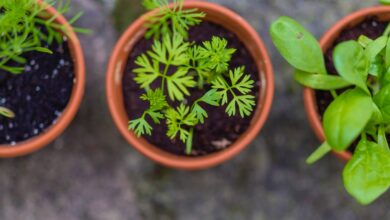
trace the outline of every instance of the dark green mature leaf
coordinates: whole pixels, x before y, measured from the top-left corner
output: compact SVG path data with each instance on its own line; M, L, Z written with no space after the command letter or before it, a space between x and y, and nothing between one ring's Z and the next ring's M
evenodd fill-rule
M344 184L348 192L362 204L366 205L372 202L385 192L387 191L390 186L390 151L384 149L384 148L373 142L362 140L357 147L357 148L351 161L349 161L344 170L343 174Z
M340 151L347 149L354 140L356 139L366 126L370 119L373 113L373 102L371 97L366 94L359 88L353 89L345 92L334 100L327 109L324 115L323 123L326 139L330 146L334 149Z
M294 73L294 79L301 84L307 87L308 87L319 90L331 90L344 88L353 85L342 78L338 76L330 75L314 74L305 72L298 70Z
M337 45L334 51L333 57L335 66L340 76L341 76L347 81L357 86L362 89L369 94L370 93L367 87L366 83L368 74L369 64L370 63L367 57L363 48L360 44L355 41L348 41Z
M318 42L312 34L311 34L302 26L296 21L291 18L287 17L281 17L271 25L270 31L273 42L278 50L285 59L293 66L298 69L303 71L312 73L325 74L327 73L324 62L323 53Z
M383 119L386 123L390 123L390 85L387 85L380 89L380 90L374 97L373 99L376 104L382 113Z

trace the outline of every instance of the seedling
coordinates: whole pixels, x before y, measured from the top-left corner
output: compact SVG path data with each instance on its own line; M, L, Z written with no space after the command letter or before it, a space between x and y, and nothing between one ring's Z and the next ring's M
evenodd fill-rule
M24 64L28 62L23 56L24 53L34 51L52 54L52 51L46 47L56 41L61 44L63 40L63 33L66 33L66 27L55 22L57 15L51 15L46 12L47 5L57 6L57 10L59 14L63 14L67 12L70 5L70 1L60 1L48 0L44 2L47 4L38 4L36 0L1 0L0 5L0 70L13 74L21 74L24 70ZM6 117L11 118L16 117L11 110L4 107L0 107L0 114ZM83 13L79 13L68 21L72 25ZM74 28L75 32L88 33L87 29Z
M344 168L343 179L347 191L362 204L369 204L390 188L390 150L386 136L390 131L390 27L385 31L383 35L377 39L370 39L363 35L356 41L343 42L336 46L333 56L334 62L338 75L329 75L325 67L324 56L319 44L315 38L306 29L293 19L286 17L281 17L272 24L270 31L273 42L283 57L295 68L294 79L303 85L318 90L330 91L334 99L325 112L323 118L323 124L326 140L307 160L310 165L332 150L339 151L344 151L351 147L355 141L358 141L353 157Z
M61 43L63 39L63 34L60 32L66 32L66 27L55 22L56 17L45 12L46 6L43 4L38 4L36 0L2 0L0 3L0 28L1 32L0 37L0 69L4 70L10 73L19 74L24 71L24 65L27 61L23 56L24 53L31 51L36 51L44 53L53 53L49 49L45 47L45 44L50 45L55 40ZM49 1L44 1L49 5L53 5L57 2L56 6L57 6L59 14L67 13L71 1L62 2L64 1L47 0ZM77 20L83 13L79 13L68 22L71 24ZM83 32L89 32L84 29L75 28L76 31Z
M255 104L255 97L250 95L255 83L245 71L244 67L230 69L229 64L236 50L228 47L228 41L215 35L211 40L198 45L187 41L189 27L200 23L205 14L200 12L196 9L183 10L183 0L175 0L173 9L168 8L168 1L162 0L150 0L143 3L148 9L159 8L157 14L149 19L148 30L145 35L146 39L154 35L155 40L151 50L135 59L138 66L134 71L136 75L135 80L141 89L145 89L146 93L139 98L150 103L148 108L139 118L129 122L129 129L133 130L137 136L151 135L153 130L151 122L159 124L164 120L167 127L167 136L172 139L179 138L186 146L186 153L191 154L193 145L194 127L203 123L209 115L203 106L208 105L216 107L221 107L227 105L226 112L229 116L239 115L243 117L250 116ZM187 98L191 95L190 91L195 89L205 90L204 95L193 103L188 103Z

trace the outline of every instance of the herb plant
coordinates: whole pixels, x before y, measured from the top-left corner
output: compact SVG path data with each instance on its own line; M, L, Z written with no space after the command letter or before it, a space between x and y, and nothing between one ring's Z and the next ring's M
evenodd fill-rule
M318 90L330 91L334 99L323 114L323 124L326 140L307 160L310 165L332 150L343 151L351 147L356 140L358 142L352 158L345 167L343 173L344 184L348 192L362 204L369 204L390 188L390 150L386 136L390 131L390 27L386 30L382 36L376 39L371 39L366 36L362 36L356 41L348 41L340 43L334 50L333 59L338 75L329 75L326 70L323 53L318 42L306 29L293 19L286 17L281 17L271 25L270 31L273 42L283 57L295 68L294 79L303 85Z
M208 116L207 112L202 106L207 105L218 107L226 106L226 113L230 116L239 115L243 117L250 116L255 104L255 97L250 95L255 83L245 71L244 67L230 69L229 64L236 50L228 47L228 40L215 36L199 45L187 41L189 27L200 23L205 14L195 9L183 10L183 0L175 0L173 9L168 8L168 0L145 0L144 4L149 9L158 8L157 14L151 17L147 25L148 29L145 35L146 39L153 36L155 40L151 49L137 58L135 63L139 66L134 70L136 83L147 92L139 98L149 103L149 107L140 117L129 122L129 129L133 130L137 136L151 135L153 130L151 122L159 124L164 120L167 127L167 136L172 139L179 138L186 146L186 154L191 154L193 145L194 127L205 122ZM204 95L192 103L187 103L193 89L205 90Z
M45 10L48 7L43 4L38 4L36 0L1 0L0 5L0 69L4 70L10 73L19 74L24 71L24 65L27 61L23 56L24 53L31 51L36 51L44 53L53 53L45 45L49 45L55 40L61 43L63 39L63 34L59 31L66 32L66 27L55 22L56 16L46 13ZM46 0L46 4L51 5L56 5L58 13L62 14L68 11L70 3L70 1L64 2L62 1ZM83 13L79 13L68 22L71 24L77 20ZM83 32L87 32L87 30L75 28L76 31Z

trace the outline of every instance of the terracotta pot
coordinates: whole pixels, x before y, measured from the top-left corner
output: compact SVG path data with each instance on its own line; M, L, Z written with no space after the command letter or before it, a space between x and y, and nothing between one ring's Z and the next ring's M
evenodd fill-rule
M9 158L26 155L42 148L57 138L68 126L76 114L80 105L84 93L85 77L85 66L82 48L76 35L71 27L63 16L59 15L57 11L52 7L48 6L46 10L49 13L53 15L58 15L55 22L65 25L67 28L67 36L68 38L70 51L74 62L75 74L76 81L75 82L70 100L66 108L58 119L56 124L51 126L44 132L37 136L25 141L17 143L15 146L4 145L0 145L0 158ZM41 0L37 0L38 4L45 4Z
M261 40L256 32L243 18L231 11L221 6L215 4L204 2L190 1L184 3L184 8L197 8L207 14L205 20L219 24L237 35L245 45L253 56L259 71L261 82L262 82L259 100L255 111L255 115L248 130L234 143L228 148L222 151L205 156L192 158L188 157L175 155L164 151L148 143L145 139L136 137L134 133L128 130L128 123L129 119L125 111L122 89L122 79L129 54L135 44L143 37L146 30L145 23L148 17L157 11L153 11L144 15L134 22L126 31L120 39L113 52L108 66L106 83L108 104L114 121L119 130L126 140L145 156L158 163L173 168L191 170L208 168L220 164L236 155L246 147L256 136L263 126L268 116L272 103L274 88L274 83L272 65L266 50Z
M343 30L353 27L359 24L367 18L372 17L376 17L381 20L388 21L390 20L390 6L377 6L364 9L353 13L345 17L339 21L332 27L331 27L321 39L320 44L323 50L323 51L327 51L333 44ZM322 125L321 118L319 114L315 95L315 91L309 88L305 88L304 92L304 96L305 108L311 125L316 135L321 141L325 141L325 137ZM343 152L334 152L338 157L346 161L351 159L352 155L350 152L345 151Z

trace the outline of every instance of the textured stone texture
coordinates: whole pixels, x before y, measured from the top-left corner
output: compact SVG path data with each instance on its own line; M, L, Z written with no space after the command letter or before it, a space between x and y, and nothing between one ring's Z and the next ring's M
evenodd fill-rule
M159 219L208 220L252 219L256 220L277 219L346 219L390 219L390 192L371 206L362 207L349 197L342 186L341 175L343 163L330 156L313 166L307 166L304 162L305 157L319 144L308 125L303 106L301 88L292 81L291 69L276 52L268 35L269 23L282 14L295 17L319 37L327 28L341 17L357 9L376 4L374 0L212 0L238 12L256 28L267 45L275 67L276 91L272 112L266 125L256 140L240 155L222 166L210 170L195 172L184 172L167 169L154 164L129 147L114 127L106 106L104 90L104 79L106 63L118 34L114 26L121 30L142 11L137 0L121 0L121 4L116 9L114 0L73 0L75 11L82 8L86 15L78 22L78 26L89 27L95 31L95 35L82 37L87 64L88 81L83 105L75 121L62 137L43 150L30 156L16 159L0 160L0 220L40 220L44 219L117 220Z

